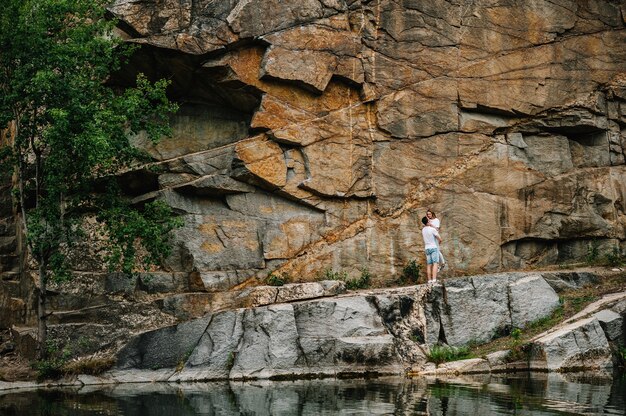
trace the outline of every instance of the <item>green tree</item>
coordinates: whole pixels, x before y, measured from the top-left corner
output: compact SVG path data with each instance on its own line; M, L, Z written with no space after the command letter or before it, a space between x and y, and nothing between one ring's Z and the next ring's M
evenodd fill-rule
M69 278L67 259L74 244L85 237L83 221L87 214L96 217L102 226L110 266L126 272L132 272L140 258L147 263L155 263L169 253L169 232L179 224L167 206L157 201L134 207L122 196L114 175L138 163L142 154L131 145L130 137L144 130L153 141L169 133L169 116L177 107L166 98L167 81L152 83L140 74L133 87L121 88L111 85L110 76L132 52L132 48L112 35L115 22L105 19L105 0L1 0L3 5L0 17L0 126L8 126L12 146L1 149L0 165L12 167L16 176L14 194L21 213L21 221L30 254L37 264L39 285L38 311L40 355L44 354L47 333L46 288L49 280ZM136 255L142 246L146 255Z

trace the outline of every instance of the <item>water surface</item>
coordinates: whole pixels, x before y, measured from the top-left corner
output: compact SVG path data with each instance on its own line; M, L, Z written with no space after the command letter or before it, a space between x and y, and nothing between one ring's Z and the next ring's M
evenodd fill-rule
M332 379L271 382L190 383L172 384L163 383L84 387L79 389L48 389L0 392L0 416L46 415L51 416L113 415L136 416L245 415L471 415L626 415L626 375L622 373L603 376L519 373L507 376L468 376L446 379L416 379L394 378L343 380Z

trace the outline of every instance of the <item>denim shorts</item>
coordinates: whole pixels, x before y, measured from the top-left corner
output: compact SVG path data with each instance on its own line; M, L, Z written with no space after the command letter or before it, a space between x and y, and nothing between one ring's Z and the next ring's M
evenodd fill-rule
M438 248L429 248L425 250L427 262L427 264L431 264L438 263L439 261L439 252Z

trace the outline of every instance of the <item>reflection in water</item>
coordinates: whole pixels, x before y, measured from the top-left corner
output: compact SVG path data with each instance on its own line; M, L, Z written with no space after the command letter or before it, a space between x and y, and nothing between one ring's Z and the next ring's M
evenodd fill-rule
M84 387L78 390L54 389L13 392L0 392L0 415L47 415L52 416L113 415L136 416L241 415L437 415L447 416L468 415L475 416L494 415L626 415L626 375L622 374L601 378L585 378L556 374L520 374L505 376L466 376L447 380L390 378L367 380L323 380L280 382L265 381L236 383L128 384L104 387Z

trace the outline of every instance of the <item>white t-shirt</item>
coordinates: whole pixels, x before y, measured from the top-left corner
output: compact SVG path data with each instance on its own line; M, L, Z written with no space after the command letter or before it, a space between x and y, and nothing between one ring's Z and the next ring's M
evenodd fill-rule
M422 228L422 233L426 249L433 248L437 248L437 241L435 236L439 237L439 233L438 232L434 227L430 226L426 226Z
M440 227L440 220L437 218L433 218L429 220L431 226L435 227L438 230Z

